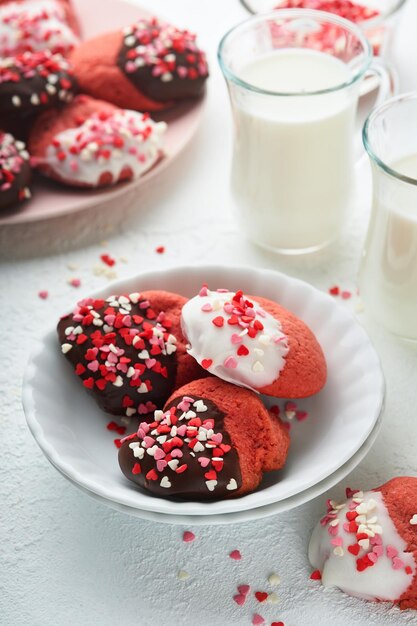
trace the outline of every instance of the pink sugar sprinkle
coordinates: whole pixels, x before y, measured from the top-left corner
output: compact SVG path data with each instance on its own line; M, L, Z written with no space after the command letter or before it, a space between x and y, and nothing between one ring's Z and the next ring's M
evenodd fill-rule
M227 368L233 368L233 369L237 367L237 360L232 356L230 356L226 358L224 362L224 366Z
M44 299L44 300L48 298L49 294L50 293L46 290L43 290L38 292L38 296L40 299Z
M265 619L260 615L256 613L255 615L254 613L252 620L252 624L255 626L259 626L265 623Z
M346 290L344 291L342 291L341 294L342 299L350 299L352 295L352 293L350 291Z
M81 280L78 278L74 278L70 280L69 283L72 287L77 288L81 286Z

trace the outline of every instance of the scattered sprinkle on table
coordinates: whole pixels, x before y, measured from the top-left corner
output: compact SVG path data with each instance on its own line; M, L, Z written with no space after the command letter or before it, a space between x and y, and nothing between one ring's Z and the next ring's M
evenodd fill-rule
M190 576L190 575L187 571L183 570L180 570L177 575L177 578L180 580L187 580Z
M315 580L321 580L321 574L319 570L315 570L311 573L310 578L310 579Z
M71 286L75 288L79 288L81 285L81 280L78 278L73 278L68 281L68 282Z
M273 573L268 577L268 581L271 586L277 586L281 583L281 579L279 575L275 573Z
M239 550L233 550L229 555L230 558L234 560L241 560L242 556Z
M276 604L279 602L279 598L277 594L274 592L270 593L269 593L267 598L267 602L272 604Z
M260 591L258 591L254 593L255 597L258 601L258 602L262 603L266 601L268 597L268 593Z
M259 626L265 623L265 619L260 615L256 613L253 616L252 620L252 624L255 626Z
M118 434L123 435L124 435L126 431L126 427L123 426L119 426L116 422L112 421L107 424L107 429L111 431L116 431Z
M165 251L165 247L163 246L158 246L155 250L156 253L159 254L163 254Z
M46 290L42 290L38 292L38 296L39 298L44 300L48 298L49 294L50 293Z
M189 531L185 531L183 534L183 542L187 543L192 542L194 541L196 537L195 536L193 532Z

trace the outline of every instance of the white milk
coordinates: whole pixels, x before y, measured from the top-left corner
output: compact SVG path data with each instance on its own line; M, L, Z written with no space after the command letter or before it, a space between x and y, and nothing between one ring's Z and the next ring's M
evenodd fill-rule
M309 96L267 96L240 90L235 95L234 117L236 133L232 171L232 188L243 226L252 239L263 245L277 249L304 249L318 247L338 237L349 201L353 183L353 135L357 96L356 86L321 95ZM350 79L350 70L344 63L330 55L306 49L281 49L258 58L238 71L239 78L252 85L269 91L290 92L316 91L341 85Z
M417 187L379 173L379 184L374 190L374 205L365 249L360 278L361 293L365 303L380 322L395 334L417 340ZM417 154L412 154L390 165L393 170L417 180Z

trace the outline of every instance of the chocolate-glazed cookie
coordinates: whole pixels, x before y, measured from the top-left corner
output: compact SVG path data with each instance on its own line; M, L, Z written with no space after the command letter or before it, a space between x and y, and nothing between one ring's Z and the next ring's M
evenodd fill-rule
M154 494L163 497L178 497L184 499L209 500L239 496L255 489L259 484L265 471L282 468L286 458L289 444L288 432L277 418L269 414L256 394L215 378L208 378L194 381L175 391L165 406L164 411L158 410L154 412L154 421L150 423L143 422L136 433L125 438L119 451L119 463L122 471L127 478Z
M38 52L26 52L17 56L0 59L0 118L14 113L17 118L30 114L34 114L52 106L69 102L72 98L77 89L75 79L72 73L70 65L66 59L59 55L46 50Z
M205 55L196 45L196 36L186 30L180 30L172 25L164 23L153 18L149 20L141 20L124 31L123 44L118 56L117 63L120 68L134 85L142 92L151 99L162 102L198 96L202 93L205 81L208 76L208 68Z
M31 169L29 161L29 155L23 142L15 140L11 134L0 131L0 211L13 205L25 201L31 197L29 186L31 178Z
M88 298L79 302L74 312L63 317L58 324L58 334L62 352L71 363L77 376L81 378L84 386L94 397L99 406L105 411L115 415L147 415L164 402L176 385L195 378L200 369L194 360L186 354L184 337L181 332L179 318L181 309L186 299L178 295L160 291L115 295L106 299Z
M212 401L192 395L179 397L169 403L164 411L155 411L155 420L150 424L142 423L136 435L127 438L119 451L119 464L126 477L155 494L161 496L174 496L191 499L203 499L224 498L241 487L242 481L238 454L236 448L232 447L230 436L225 427L224 421L225 415Z

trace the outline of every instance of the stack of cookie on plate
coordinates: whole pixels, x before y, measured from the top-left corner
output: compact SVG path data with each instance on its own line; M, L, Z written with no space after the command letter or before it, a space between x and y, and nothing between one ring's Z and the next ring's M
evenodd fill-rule
M221 289L212 292L204 285L199 293L189 300L177 294L159 291L113 295L105 299L88 298L79 302L75 310L59 320L58 332L61 349L85 388L105 412L130 418L133 432L122 441L118 456L121 470L128 479L156 496L203 500L241 496L257 488L266 472L281 469L285 464L290 442L289 431L278 417L266 408L261 395L285 398L302 398L319 392L326 382L326 363L319 343L306 324L278 304L260 297Z
M204 53L198 48L194 34L153 18L139 20L123 29L82 41L77 17L69 0L28 0L8 1L0 0L0 209L15 205L30 198L30 181L32 169L64 185L81 188L98 188L137 178L154 166L163 156L165 122L152 120L151 114L171 108L180 101L201 96L209 73Z

